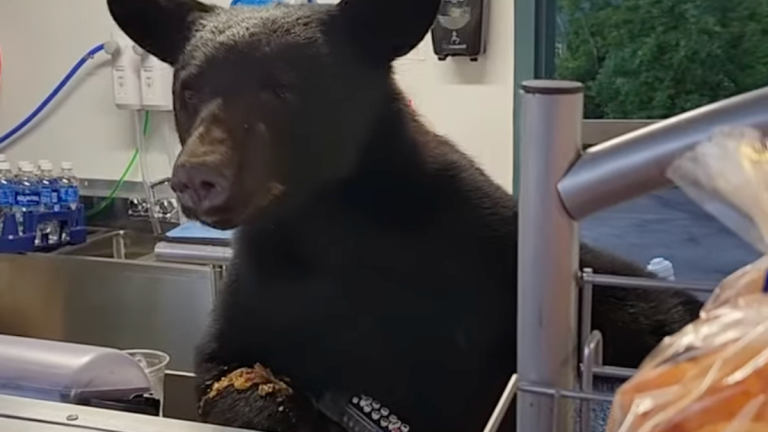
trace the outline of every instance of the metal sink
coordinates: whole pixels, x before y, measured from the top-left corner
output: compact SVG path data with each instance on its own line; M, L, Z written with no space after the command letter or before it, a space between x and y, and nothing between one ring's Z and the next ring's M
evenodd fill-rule
M106 258L121 260L129 260L150 261L154 260L154 249L157 242L153 234L134 231L122 231L96 233L92 234L85 243L78 245L63 248L55 252L56 255L79 256L83 257Z

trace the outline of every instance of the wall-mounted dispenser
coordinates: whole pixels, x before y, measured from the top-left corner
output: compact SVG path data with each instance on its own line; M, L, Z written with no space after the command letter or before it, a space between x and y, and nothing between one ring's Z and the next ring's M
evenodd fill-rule
M140 76L141 84L142 107L147 110L162 111L173 111L173 83L174 71L172 66L164 62L144 51L136 45L133 47L135 54L141 58Z
M113 93L114 101L119 109L130 110L136 110L141 109L142 105L141 92L141 83L138 71L142 60L130 49L133 43L125 34L118 30L112 31L112 38L105 47L105 51L111 56L113 61L112 68Z
M485 53L488 16L488 0L442 0L436 20L431 31L434 52L440 61L444 61L449 57L468 57L472 61L477 61L479 56Z

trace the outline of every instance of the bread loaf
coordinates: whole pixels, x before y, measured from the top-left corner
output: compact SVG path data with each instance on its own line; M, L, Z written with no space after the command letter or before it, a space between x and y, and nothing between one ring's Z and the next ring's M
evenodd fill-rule
M703 432L725 431L729 432L768 431L768 297L762 294L742 296L726 306L711 310L699 320L664 341L641 367L637 374L620 388L616 395L607 427L607 432ZM746 280L754 280L745 273Z
M763 256L762 258L742 268L730 275L721 282L703 309L703 312L707 312L736 301L740 298L747 296L751 296L766 292L766 277L768 274L768 256Z

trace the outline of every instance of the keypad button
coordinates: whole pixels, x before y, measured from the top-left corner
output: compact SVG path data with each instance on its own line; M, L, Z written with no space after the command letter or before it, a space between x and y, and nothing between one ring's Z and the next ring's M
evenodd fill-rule
M372 411L372 407L369 405L364 405L362 408L365 413L370 413Z
M381 417L381 412L379 411L372 411L371 416L374 421L379 420Z
M398 421L398 417L394 414L389 416L389 420L392 422Z
M398 420L391 420L389 427L390 430L393 430L400 427L402 423Z
M410 430L410 426L407 424L403 423L400 428L402 432L409 432Z
M372 403L372 407L375 409L379 409L381 406L380 402L374 400Z
M364 394L361 398L361 404L369 404L372 402L372 398L368 396L364 396Z
M390 414L390 410L388 408L384 407L383 406L380 410L381 414L386 417L387 416Z
M352 404L358 405L357 404L360 402L360 398L356 396L355 395L352 399Z
M380 422L379 423L382 427L386 427L388 426L390 422L388 418L381 418Z

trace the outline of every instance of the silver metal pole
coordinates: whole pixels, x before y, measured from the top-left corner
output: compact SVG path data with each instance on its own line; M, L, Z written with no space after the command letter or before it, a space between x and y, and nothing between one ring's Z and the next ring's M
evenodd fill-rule
M709 294L716 288L716 284L709 283L687 282L647 279L642 278L601 274L595 274L592 272L583 271L582 276L582 280L587 283L616 288L637 289L668 289L683 290L696 293Z
M587 393L593 393L594 375L594 371L595 367L602 366L603 358L603 343L601 334L597 329L588 336L587 342L583 348L582 360L581 383L581 391ZM580 432L591 432L591 404L589 400L584 400L580 402L581 420Z
M517 374L513 374L509 381L486 426L483 432L497 432L508 411L509 406L513 400L515 398L518 386L518 379Z
M579 220L602 209L671 184L665 173L668 166L682 153L709 137L716 128L724 126L750 126L768 130L768 87L766 87L705 106L621 136L589 149L580 159L560 183L559 188L565 206L574 220Z
M578 363L577 298L578 235L576 225L563 208L556 185L579 155L583 106L583 87L580 83L564 81L534 80L522 83L522 108L520 198L519 208L517 370L521 385L542 386L570 391L575 388ZM517 398L517 432L567 432L573 430L573 403L567 399L523 392Z
M582 271L582 276L580 296L580 311L579 315L580 323L580 334L579 345L582 349L587 346L588 340L592 332L592 317L593 295L593 283L584 276L593 274L593 269L589 268L584 268Z

